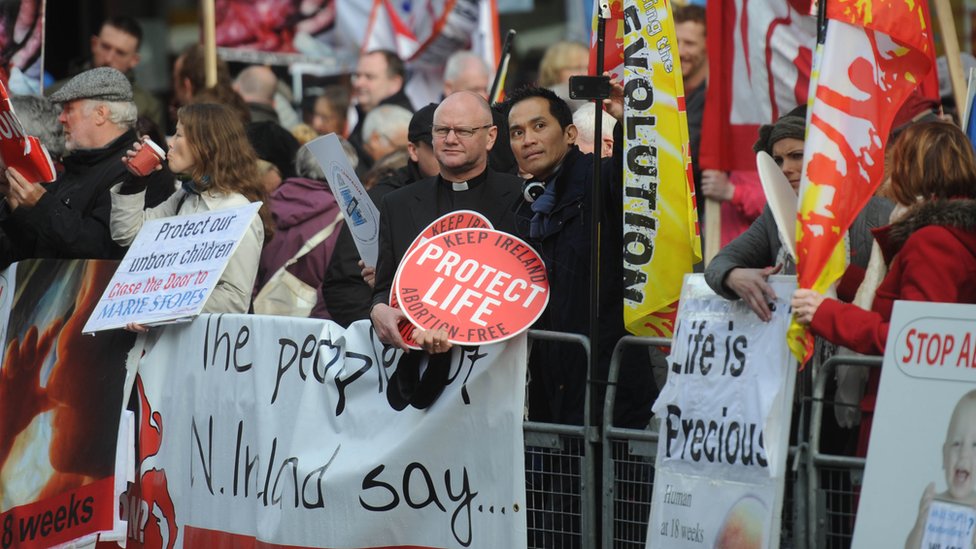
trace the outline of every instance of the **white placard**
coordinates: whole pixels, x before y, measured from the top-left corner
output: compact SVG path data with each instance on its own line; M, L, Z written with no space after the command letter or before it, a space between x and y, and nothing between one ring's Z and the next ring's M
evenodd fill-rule
M789 311L788 302L796 285L794 277L776 276L768 279L777 296L771 322L763 322L741 301L729 301L713 293L700 274L686 276L670 357L667 382L653 408L661 422L647 548L778 547L780 518L793 389L797 365L786 344Z
M188 319L199 314L262 203L254 202L240 207L163 218L146 221L127 252L83 330L87 333L123 327L132 322L149 325Z
M367 266L375 267L378 255L379 213L346 157L338 137L334 134L327 134L311 141L305 145L320 164L329 186L340 207L360 255Z
M976 359L976 305L966 305L899 301L894 304L869 442L863 488L861 492L852 546L856 548L897 547L934 549L971 548L976 537Z
M204 315L189 324L167 327L140 363L137 390L142 416L140 487L132 490L126 505L137 518L141 509L154 519L130 526L130 541L161 538L175 541L175 547L420 547L442 549L525 549L526 541L525 459L522 435L526 349L526 336L493 345L457 348L426 365L425 376L442 367L441 391L431 404L404 403L398 379L427 355L395 351L379 342L368 321L355 322L346 331L331 321L247 315Z
M770 155L764 151L760 151L756 154L757 168L763 190L777 226L778 234L782 244L793 259L797 258L796 247L796 230L798 198L785 175Z

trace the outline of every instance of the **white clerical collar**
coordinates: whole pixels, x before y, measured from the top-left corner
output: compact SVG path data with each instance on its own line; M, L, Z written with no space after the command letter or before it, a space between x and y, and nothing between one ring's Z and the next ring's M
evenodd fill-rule
M452 191L465 191L469 189L468 181L464 181L462 182L452 182Z

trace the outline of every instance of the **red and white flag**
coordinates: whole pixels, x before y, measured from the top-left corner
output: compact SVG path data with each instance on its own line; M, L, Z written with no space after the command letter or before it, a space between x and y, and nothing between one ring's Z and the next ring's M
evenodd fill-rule
M382 49L396 52L400 59L407 60L413 57L417 52L419 43L415 34L389 0L375 0L370 15L362 50L365 52Z
M844 273L846 266L843 239L854 219L881 183L884 167L884 151L899 108L935 67L932 31L927 2L908 3L903 0L878 0L868 3L851 0L833 0L827 4L828 27L815 84L814 99L810 110L804 157L804 172L801 182L797 232L798 286L823 292ZM808 357L812 349L812 338L796 323L790 328L789 343L797 358Z
M421 0L399 3L388 0L374 0L361 51L384 49L394 51L407 63L413 74L405 90L414 105L423 105L440 99L443 83L442 76L445 63L452 54L461 50L470 50L480 55L492 69L496 68L500 54L500 43L496 0Z
M706 13L709 77L699 157L701 168L756 171L755 156L751 148L758 135L758 126L772 122L798 105L806 103L814 48L816 44L816 18L810 15L810 0L708 0Z

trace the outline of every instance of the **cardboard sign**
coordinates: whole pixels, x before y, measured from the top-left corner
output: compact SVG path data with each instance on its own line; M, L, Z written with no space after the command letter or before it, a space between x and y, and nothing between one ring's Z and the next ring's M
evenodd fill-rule
M976 534L976 410L976 307L969 305L897 301L894 305L890 324L870 437L864 478L852 544L853 548L896 547L934 549L971 548Z
M404 257L408 256L417 247L440 234L447 231L469 228L485 228L490 229L494 228L490 221L480 213L470 210L459 210L449 213L435 220L422 231L410 246ZM413 341L413 333L416 328L409 320L401 320L398 325L398 330L403 340L410 349L420 350L419 346L415 345ZM394 280L394 289L390 295L390 307L399 308L399 303L396 298L396 289L399 283L400 266L398 266Z
M768 549L778 547L780 520L796 364L788 351L785 336L790 317L788 302L796 283L793 277L778 276L768 279L778 302L770 322L762 322L741 300L732 302L714 294L700 274L686 276L670 357L667 382L652 409L661 420L647 548L751 547Z
M80 331L116 267L117 261L99 261L35 259L13 264L4 273L12 304L3 313L3 323L9 323L0 373L0 486L4 505L0 514L0 547L35 548L61 546L84 546L98 534L104 539L124 539L125 526L117 512L120 495L124 492L127 474L134 466L127 451L135 446L129 421L121 415L125 406L125 383L127 367L133 368L139 353L133 351L134 334L119 331L87 336Z
M57 175L53 163L47 150L36 137L26 135L26 131L17 117L10 101L6 88L0 82L0 158L6 167L15 168L29 183L46 183L54 181Z
M262 203L254 202L240 207L155 219L145 222L126 254L84 328L84 333L121 328L132 322L148 325L184 320L199 314Z
M346 157L338 138L335 134L327 134L311 141L306 145L321 166L327 182L346 220L346 225L366 266L375 267L378 253L379 221L379 213Z
M546 268L538 254L525 242L509 234L489 229L463 229L443 233L416 248L401 263L396 295L406 316L416 326L427 330L444 328L448 331L448 342L464 345L502 341L529 329L548 304L549 290Z

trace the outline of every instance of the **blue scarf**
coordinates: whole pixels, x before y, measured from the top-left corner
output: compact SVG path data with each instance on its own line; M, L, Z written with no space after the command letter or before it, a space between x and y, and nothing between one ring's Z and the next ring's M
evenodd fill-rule
M552 212L556 204L556 186L554 181L550 181L546 186L544 193L531 204L531 209L534 213L530 223L530 237L537 240L542 238L549 228L550 221L549 216Z

